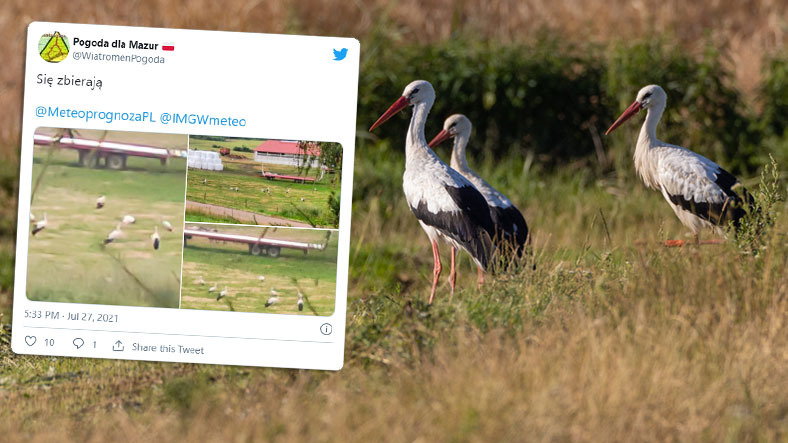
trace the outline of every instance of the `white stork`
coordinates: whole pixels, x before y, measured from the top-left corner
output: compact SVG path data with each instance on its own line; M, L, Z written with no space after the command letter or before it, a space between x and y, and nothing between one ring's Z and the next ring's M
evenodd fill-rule
M121 224L120 223L116 225L115 229L110 232L104 240L103 243L105 245L110 243L116 240L122 236Z
M443 162L428 145L424 132L427 116L435 100L434 88L428 81L418 80L408 84L403 93L371 127L370 132L409 105L414 108L405 141L406 163L403 178L403 189L410 208L418 220L431 242L434 261L433 278L429 301L432 305L442 267L438 247L438 239L448 243L452 249L449 282L453 293L455 287L456 273L454 260L457 249L463 249L471 255L479 270L479 282L483 281L482 270L486 270L492 250L491 238L495 235L494 227L487 204L482 195L466 178Z
M267 308L279 302L280 301L279 296L281 294L273 289L271 289L270 293L271 295L267 300L264 306Z
M100 209L104 207L106 202L106 197L103 195L102 195L98 197L96 201L96 209Z
M216 300L218 301L222 298L226 297L228 294L228 290L226 285L223 290L217 295Z
M34 227L32 231L32 235L34 236L41 231L46 228L47 224L48 224L47 215L45 212L44 215L43 219L36 222L35 221Z
M30 223L32 224L36 222L36 218L35 216L31 211L30 216Z
M154 226L154 233L152 233L150 237L151 239L154 250L158 250L160 245L160 236L158 232L158 226Z
M168 221L163 219L162 224L167 230L171 232L173 231L173 227L171 223Z
M298 311L303 311L304 303L304 298L303 294L299 291L298 294L298 298L297 305Z
M454 139L451 157L451 167L470 181L483 196L487 202L496 231L496 243L502 246L502 253L507 254L516 253L518 257L521 257L528 240L528 227L522 214L516 206L504 195L493 187L468 166L466 155L466 149L472 129L472 125L469 119L461 114L454 114L445 120L443 130L437 134L429 144L431 148L450 138Z
M208 288L208 292L211 293L215 292L218 288L218 286L215 282L212 286Z
M133 224L137 221L136 220L134 216L130 215L124 215L121 220L124 225Z
M194 282L198 285L202 285L201 286L206 284L205 280L204 280L203 276L199 276L197 280Z
M666 143L656 138L656 128L666 107L667 95L659 85L648 85L639 91L636 99L609 128L605 134L609 134L643 108L648 112L638 138L634 155L635 168L647 186L660 191L682 223L692 231L696 245L700 243L699 236L701 229L710 228L720 235L724 226L731 221L737 230L742 218L753 201L752 197L733 175L709 159L683 147ZM665 246L684 246L684 240L668 240Z
M259 275L258 277L258 281L262 283L263 282L265 281L266 277L262 275Z

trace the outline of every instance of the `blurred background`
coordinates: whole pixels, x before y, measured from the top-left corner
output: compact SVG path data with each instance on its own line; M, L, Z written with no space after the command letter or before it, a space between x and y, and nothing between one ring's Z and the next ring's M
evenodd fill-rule
M610 177L611 171L631 171L632 138L638 124L630 124L629 137L605 138L601 134L644 84L659 83L669 92L669 108L659 132L662 139L696 149L737 173L753 173L771 153L783 165L788 158L785 135L788 100L788 63L785 50L788 4L785 0L643 1L613 0L513 0L343 1L321 0L287 1L81 1L64 2L9 0L0 9L1 58L0 83L0 156L3 162L1 188L13 191L20 128L25 28L31 20L41 20L180 28L345 36L356 37L363 43L358 115L360 166L403 155L401 135L408 121L405 117L393 120L372 137L365 130L412 79L423 78L433 82L439 96L426 132L434 134L448 114L462 111L475 125L470 152L478 161L492 163L509 156L519 171L581 170L596 177ZM388 171L356 176L356 199L388 189ZM4 220L1 232L7 233L12 227Z
M425 0L179 1L157 0L5 0L0 8L0 262L0 325L9 321L25 29L32 20L355 37L361 41L362 57L359 92L346 366L339 374L185 365L21 358L0 347L0 399L22 399L34 392L41 371L65 377L35 406L8 409L42 440L48 437L39 412L53 407L65 418L51 418L83 438L175 435L222 439L229 419L242 424L232 430L238 435L327 440L343 436L405 440L523 440L525 426L546 440L742 440L775 441L786 436L786 389L773 381L787 378L784 358L788 343L784 314L788 307L784 223L762 259L738 258L732 245L690 253L632 247L685 233L659 194L645 189L633 170L632 155L642 115L607 137L602 134L645 84L660 83L670 96L658 137L708 155L755 190L771 155L777 162L775 189L783 191L788 163L788 50L788 2L784 0ZM541 255L537 273L495 280L479 292L473 288L471 263L461 257L459 293L449 300L444 286L431 312L422 305L431 273L430 247L404 202L401 188L407 111L371 134L366 130L414 78L430 80L438 96L427 126L427 138L438 132L449 113L464 112L475 126L468 152L471 165L524 211ZM87 379L103 381L100 396L70 394L93 392ZM102 417L81 428L83 410ZM448 143L437 152L448 159Z

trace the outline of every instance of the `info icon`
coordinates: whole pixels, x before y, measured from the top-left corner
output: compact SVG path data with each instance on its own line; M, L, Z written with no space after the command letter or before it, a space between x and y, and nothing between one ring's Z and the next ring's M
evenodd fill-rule
M56 32L49 34L43 34L39 41L38 47L41 58L47 62L56 63L66 59L70 49L68 42L68 38L64 35L56 31Z

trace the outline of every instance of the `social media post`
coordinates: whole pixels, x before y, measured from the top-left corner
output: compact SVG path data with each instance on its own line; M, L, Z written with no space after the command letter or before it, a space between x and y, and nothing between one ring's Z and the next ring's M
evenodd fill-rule
M19 229L17 238L12 347L17 353L337 370L343 360L359 43L352 39L46 23L32 23L29 29L19 195ZM282 68L262 69L268 56L280 59ZM266 57L249 57L248 47L265 47ZM129 54L147 53L158 61L136 59ZM233 70L218 68L216 63L234 62Z

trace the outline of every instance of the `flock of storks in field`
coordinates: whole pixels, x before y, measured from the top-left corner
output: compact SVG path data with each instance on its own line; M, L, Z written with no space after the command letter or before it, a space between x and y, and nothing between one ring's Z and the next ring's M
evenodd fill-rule
M263 307L268 308L276 304L282 303L283 293L274 288L270 288L270 295ZM216 298L216 302L228 296L230 293L226 285L222 291L217 292L219 289L219 285L215 283L208 288L207 293L212 294L217 293ZM304 305L304 296L299 289L297 292L297 300L295 304L298 311L303 311ZM207 284L205 280L201 275L195 280L195 284L203 286ZM258 280L261 284L265 282L266 277L262 275L258 275Z
M136 219L133 215L127 214L120 218L120 222L116 224L115 228L109 232L100 245L104 246L117 241L124 236L123 227L124 226L136 223ZM47 213L44 213L43 219L38 220L32 212L30 214L30 222L33 227L32 232L33 237L48 227L49 221L47 217ZM154 230L150 235L151 247L155 250L159 249L161 242L161 237L158 231L158 226L154 226ZM95 210L100 210L105 207L107 200L106 195L101 195L96 199L95 206ZM174 229L171 223L166 220L162 220L162 224L166 230L172 232Z
M136 223L136 219L133 215L127 214L120 218L120 222L115 227L101 242L102 247L117 241L125 235L123 231L123 226ZM49 221L45 212L42 219L38 220L32 212L30 214L30 222L32 226L32 230L31 234L35 236L42 231L47 228ZM271 288L270 293L270 297L266 300L265 307L267 308L281 302L282 293ZM154 230L150 237L151 245L154 250L158 250L161 243L161 237L158 230L158 226L154 226ZM215 284L208 288L208 293L212 294L217 292L216 300L218 301L230 294L227 286L222 290L217 293L218 289L218 285ZM101 195L96 199L95 206L96 211L104 208L107 203L107 199L105 195ZM303 311L304 305L304 295L299 291L297 291L297 300L295 304L298 311ZM170 232L174 231L172 224L166 220L162 220L162 224L165 229ZM201 275L195 283L199 285L207 284ZM261 283L265 281L265 276L259 275L258 279Z
M511 262L527 258L530 244L530 234L524 217L508 198L494 188L469 167L465 153L471 132L471 122L464 115L456 114L446 119L442 130L428 143L424 133L427 117L435 99L435 90L429 81L417 80L407 85L402 94L371 127L370 132L407 107L414 108L405 139L405 170L403 176L403 187L407 202L431 242L434 263L429 305L433 302L442 268L438 245L440 241L451 247L449 283L453 294L456 280L455 258L457 250L463 250L469 254L477 266L479 284L483 284L485 272L496 270L495 263L503 261ZM607 135L644 108L648 112L637 140L634 155L635 168L647 187L660 191L679 219L693 233L695 244L700 244L699 233L707 227L723 235L723 228L729 224L738 231L742 219L753 204L753 198L733 175L709 159L683 147L666 143L656 138L656 127L666 107L667 95L659 85L648 85L639 91L635 100L607 130ZM454 139L450 165L441 160L431 148L449 138ZM684 246L684 240L667 240L665 246Z

